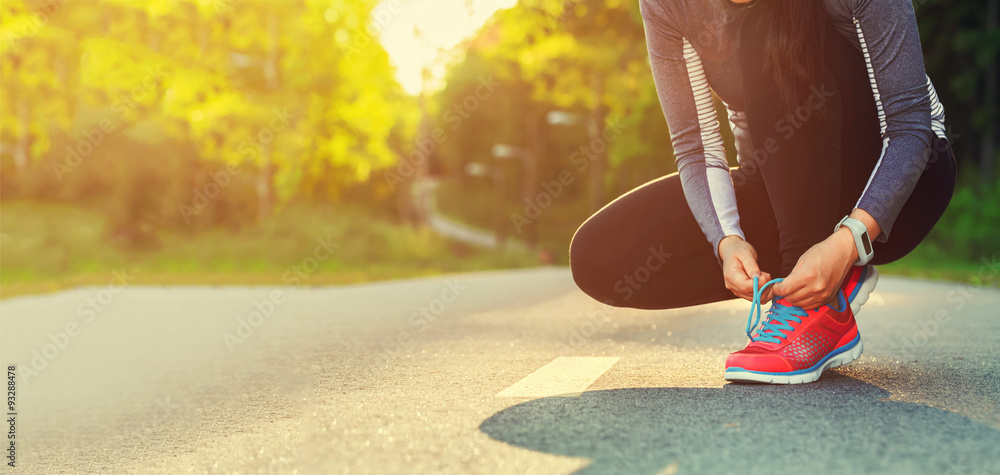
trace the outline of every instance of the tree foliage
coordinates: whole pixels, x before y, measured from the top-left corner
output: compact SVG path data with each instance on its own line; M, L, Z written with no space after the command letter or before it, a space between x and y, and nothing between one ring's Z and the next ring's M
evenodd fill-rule
M155 152L185 165L155 167L147 173L125 171L121 179L170 182L170 201L156 205L161 222L190 221L182 206L191 204L199 187L212 180L204 175L234 169L228 182L250 186L257 197L243 204L266 214L273 206L302 196L335 200L343 188L368 181L373 170L388 167L397 160L389 142L408 143L416 121L415 105L393 79L393 69L370 24L375 1L320 0L258 1L225 0L68 2L50 1L3 1L0 44L0 135L5 194L39 194L59 197L141 202L136 195L112 196L93 186L73 186L69 181L108 182L109 167L127 169ZM129 188L141 195L153 183Z

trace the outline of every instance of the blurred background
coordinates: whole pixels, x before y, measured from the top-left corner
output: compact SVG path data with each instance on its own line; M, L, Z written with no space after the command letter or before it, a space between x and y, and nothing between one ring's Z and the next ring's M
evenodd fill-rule
M103 285L124 273L131 284L332 284L462 271L567 263L567 246L574 230L589 214L634 186L676 171L669 136L652 84L637 0L371 0L28 1L2 0L0 15L0 296L7 297L82 285ZM885 268L886 272L966 281L1000 246L1000 181L998 177L998 0L923 0L915 2L928 72L946 108L948 128L960 166L960 186L947 213L928 240L910 256ZM731 135L724 129L732 164L736 164Z

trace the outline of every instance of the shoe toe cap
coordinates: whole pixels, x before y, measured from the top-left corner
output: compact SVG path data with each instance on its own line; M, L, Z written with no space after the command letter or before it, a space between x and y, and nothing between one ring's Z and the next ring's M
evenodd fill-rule
M787 372L793 370L792 365L783 357L777 354L757 351L748 351L750 348L730 354L727 358L726 363L726 369L735 368L740 368L751 371L770 372Z

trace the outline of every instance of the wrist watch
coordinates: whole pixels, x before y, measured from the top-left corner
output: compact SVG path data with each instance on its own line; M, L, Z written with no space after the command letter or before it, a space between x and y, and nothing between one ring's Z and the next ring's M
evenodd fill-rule
M858 252L859 259L853 265L866 265L871 261L874 255L871 242L865 224L860 221L849 216L845 216L835 227L834 232L840 229L840 227L845 226L852 232Z

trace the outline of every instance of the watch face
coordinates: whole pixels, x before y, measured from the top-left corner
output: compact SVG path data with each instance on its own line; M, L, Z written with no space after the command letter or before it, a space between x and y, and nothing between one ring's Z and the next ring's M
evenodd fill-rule
M861 237L861 240L863 244L865 252L865 255L868 255L872 253L872 247L867 233L863 233Z

